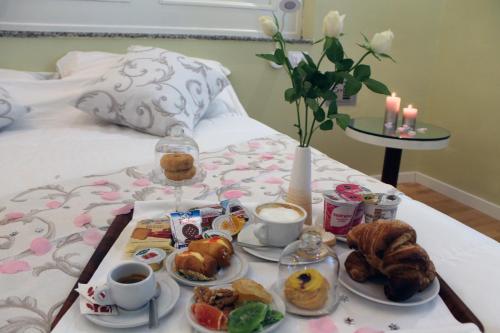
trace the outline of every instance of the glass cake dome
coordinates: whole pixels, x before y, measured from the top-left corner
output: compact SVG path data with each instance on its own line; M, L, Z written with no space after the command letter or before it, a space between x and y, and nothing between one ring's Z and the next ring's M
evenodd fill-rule
M286 302L287 312L305 316L319 316L328 314L334 311L338 303L339 298L338 294L339 272L340 266L338 258L334 250L323 243L321 233L317 230L311 229L303 232L300 239L288 245L283 251L279 260L279 269L277 285L278 291Z
M199 161L199 149L197 143L190 137L184 134L184 129L180 126L173 126L169 132L168 135L159 140L155 147L155 166L153 172L154 182L166 185L177 186L190 185L200 181L203 179Z

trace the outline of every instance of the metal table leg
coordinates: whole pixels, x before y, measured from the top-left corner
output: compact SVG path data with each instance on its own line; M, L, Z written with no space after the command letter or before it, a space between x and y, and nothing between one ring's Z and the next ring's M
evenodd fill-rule
M385 152L383 168L382 175L382 182L389 184L395 187L397 186L398 176L399 172L402 153L402 149L392 148L386 148Z

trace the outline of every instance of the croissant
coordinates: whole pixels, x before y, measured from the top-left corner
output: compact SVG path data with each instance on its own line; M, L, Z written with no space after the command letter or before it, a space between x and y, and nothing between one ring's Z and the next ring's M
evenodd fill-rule
M435 268L426 251L416 243L416 232L412 227L401 221L396 220L392 221L379 221L367 224L358 225L347 234L347 240L348 246L357 250L351 253L346 260L345 266L349 276L360 283L380 272L389 280L384 287L384 292L389 299L395 301L403 301L428 287L436 276Z

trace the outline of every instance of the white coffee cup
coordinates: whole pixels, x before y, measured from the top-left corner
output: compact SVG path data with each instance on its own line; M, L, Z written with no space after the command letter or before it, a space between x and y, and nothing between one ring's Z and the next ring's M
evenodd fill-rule
M265 245L280 246L285 246L298 239L303 227L304 222L307 217L307 212L299 206L289 203L271 202L259 205L253 210L254 220L256 224L254 228L254 234L261 243Z
M153 271L149 265L138 262L125 262L113 268L108 274L106 284L96 288L95 299L98 304L105 305L115 304L119 307L128 310L134 310L139 308L146 304L155 295L156 289L156 280Z

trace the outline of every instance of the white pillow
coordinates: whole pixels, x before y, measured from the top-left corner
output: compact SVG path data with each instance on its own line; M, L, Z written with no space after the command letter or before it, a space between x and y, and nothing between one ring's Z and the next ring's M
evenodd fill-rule
M180 125L191 132L207 110L209 105L222 90L229 84L227 78L222 72L194 59L181 54L158 48L134 46L97 80L91 82L84 93L75 102L76 107L88 113L111 122L129 127L155 135L164 136L173 125Z
M97 79L105 72L123 58L123 54L94 51L71 51L57 61L56 66L58 72L61 78L82 78ZM203 118L213 118L229 116L248 116L235 92L233 87L229 84L216 98L210 105ZM213 68L219 69L225 76L229 76L232 72L218 61L192 57L192 58ZM138 46L133 46L130 49L132 50Z
M30 108L19 104L16 101L9 93L6 89L0 86L0 130L10 125L30 111Z

